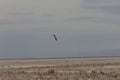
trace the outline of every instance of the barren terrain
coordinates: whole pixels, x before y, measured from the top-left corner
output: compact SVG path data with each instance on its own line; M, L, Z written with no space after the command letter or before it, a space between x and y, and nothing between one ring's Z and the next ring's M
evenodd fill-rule
M45 59L1 59L0 62L0 80L120 80L120 57L83 57L79 58L63 58Z

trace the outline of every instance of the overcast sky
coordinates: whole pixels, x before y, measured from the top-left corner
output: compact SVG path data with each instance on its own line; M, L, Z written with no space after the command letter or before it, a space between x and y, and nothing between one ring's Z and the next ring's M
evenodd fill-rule
M89 56L115 56L119 55L120 57L120 1L118 0L0 0L0 58L26 58L24 57L31 58L59 57L70 57ZM55 41L53 37L50 35L54 33L58 36L58 41Z

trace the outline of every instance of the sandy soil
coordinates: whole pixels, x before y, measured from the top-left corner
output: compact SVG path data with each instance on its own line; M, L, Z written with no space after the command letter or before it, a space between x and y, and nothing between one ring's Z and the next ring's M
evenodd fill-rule
M0 60L0 80L120 80L120 57L92 57L86 58L88 57L84 58L67 58L49 59L8 59Z

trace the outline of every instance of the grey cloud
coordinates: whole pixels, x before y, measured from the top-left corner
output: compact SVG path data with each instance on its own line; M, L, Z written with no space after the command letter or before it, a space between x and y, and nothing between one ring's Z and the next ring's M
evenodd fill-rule
M103 0L105 1L91 0L89 1L85 0L85 3L83 4L83 8L88 9L100 11L107 12L109 14L116 14L120 15L120 8L119 10L120 6L120 2L117 0L112 1L114 0Z
M92 20L97 23L99 23L110 24L114 25L113 24L119 25L119 23L120 19L108 18L100 18L102 19L98 19Z
M12 13L7 13L8 15L21 16L31 16L35 14L32 12L10 12Z
M55 14L43 13L45 14L41 14L41 16L50 17L55 17L57 15Z
M75 22L84 23L82 22L86 23L93 22L93 23L104 24L111 24L114 25L112 24L119 25L120 23L119 24L120 19L119 18L107 17L91 16L87 16L81 17L83 16L79 17L80 16L76 17L70 17L59 20L57 21L60 22Z
M56 20L52 20L52 19L43 19L43 18L42 19L29 18L29 17L26 17L25 15L21 17L20 16L18 18L15 18L15 19L14 18L13 19L11 18L11 19L2 19L0 20L0 25L11 25L11 24L14 24L14 25L17 24L20 25L20 24L39 24L39 23L50 23L50 22L55 22ZM17 14L17 15L23 15L23 14ZM25 16L25 17L24 17ZM26 18L25 18L26 17Z
M28 0L23 0L19 1L14 0L10 3L5 1L3 3L8 5L2 5L2 3L0 3L3 11L0 14L0 58L7 57L15 58L16 57L69 57L89 55L103 55L105 54L100 54L101 52L106 54L104 55L114 55L115 51L117 56L120 48L120 36L119 38L120 33L119 20L120 22L119 15L119 2L111 0L58 0L34 0L36 1L30 0L28 4ZM58 37L59 40L57 42L53 40L51 36L50 37L51 33L55 33Z
M99 9L101 9L109 13L115 14L119 14L120 16L120 6L118 5L114 6L104 6Z
M26 24L30 23L28 24L35 23L39 23L38 20L32 20L28 19L16 20L10 19L12 20L8 19L10 20L5 19L4 20L0 20L0 25L4 25L17 24Z

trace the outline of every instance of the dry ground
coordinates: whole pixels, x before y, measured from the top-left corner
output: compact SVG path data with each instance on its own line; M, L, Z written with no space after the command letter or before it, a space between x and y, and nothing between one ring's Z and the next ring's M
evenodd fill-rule
M23 59L0 60L0 80L120 80L120 57L91 57L87 58L71 58L47 59Z

